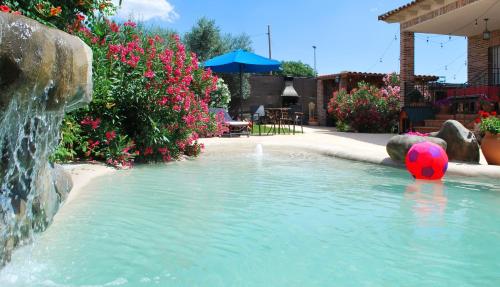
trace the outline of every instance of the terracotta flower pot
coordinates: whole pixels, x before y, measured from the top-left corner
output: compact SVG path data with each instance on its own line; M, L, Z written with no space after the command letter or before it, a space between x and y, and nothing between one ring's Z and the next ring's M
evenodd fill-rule
M500 165L500 134L491 134L488 131L482 140L481 145L481 149L483 153L488 164L493 165Z

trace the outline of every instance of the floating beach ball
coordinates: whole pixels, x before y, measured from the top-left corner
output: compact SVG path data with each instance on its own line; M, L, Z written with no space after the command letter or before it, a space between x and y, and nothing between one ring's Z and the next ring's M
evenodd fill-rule
M439 145L429 142L423 142L412 145L406 156L406 166L408 170L413 176L414 178L419 179L435 180L440 179L444 176L448 166L448 158L444 149Z

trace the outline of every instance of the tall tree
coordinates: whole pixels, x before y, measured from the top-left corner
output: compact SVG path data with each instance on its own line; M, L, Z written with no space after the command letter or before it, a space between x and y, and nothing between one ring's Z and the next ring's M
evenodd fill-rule
M188 32L184 36L184 42L188 50L197 54L199 60L203 62L217 55L224 53L221 36L220 28L216 25L215 21L203 17L199 19L195 26Z
M283 61L282 64L282 70L278 72L278 74L286 76L301 77L312 77L316 76L316 74L314 70L311 66L300 61Z

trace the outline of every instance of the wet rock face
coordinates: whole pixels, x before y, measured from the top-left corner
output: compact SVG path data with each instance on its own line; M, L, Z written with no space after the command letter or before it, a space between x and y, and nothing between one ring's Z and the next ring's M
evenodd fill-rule
M91 76L92 54L90 48L77 38L58 30L50 28L25 17L6 13L0 13L0 266L7 261L13 248L24 241L30 239L32 232L44 230L51 221L57 210L71 188L71 180L61 167L50 165L48 160L58 142L60 124L65 112L82 106L91 101L92 83Z
M34 93L38 95L47 94L47 111L57 111L64 107L66 111L74 109L90 102L92 89L91 70L92 53L89 47L78 38L55 29L49 28L35 21L25 17L1 12L0 17L0 101L5 108L14 95L20 92L25 96L29 96Z
M431 136L442 139L446 142L448 147L446 151L450 161L457 161L473 163L479 163L480 158L479 145L474 133L463 126L460 122L453 120L449 120L444 123L439 131L435 133L431 133Z
M437 138L431 137L427 137L411 135L396 135L390 139L386 146L387 153L388 153L392 160L399 162L404 162L407 154L409 150L414 144L428 141L440 145L445 150L447 150L447 144L444 140Z

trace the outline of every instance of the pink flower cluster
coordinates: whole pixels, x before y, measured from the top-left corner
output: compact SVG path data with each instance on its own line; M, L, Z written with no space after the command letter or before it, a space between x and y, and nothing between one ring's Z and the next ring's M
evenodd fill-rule
M94 119L89 116L87 116L80 122L82 125L86 125L91 127L94 130L98 128L101 122L101 119L99 118Z
M197 56L193 53L187 53L177 34L167 41L158 36L147 36L137 29L135 23L128 21L121 25L107 21L108 34L97 36L85 27L80 27L78 31L99 57L99 65L106 67L107 77L112 77L114 82L111 88L117 90L105 90L106 94L96 94L95 98L103 97L103 101L108 101L110 95L121 95L112 100L112 106L121 101L120 108L102 111L102 105L94 108L101 117L91 113L81 120L82 125L91 127L89 138L98 139L108 145L98 145L104 152L94 154L106 155L111 158L104 159L110 164L124 165L123 160L129 160L134 157L145 161L156 160L170 161L182 154L196 154L202 148L197 142L200 136L212 133L221 134L226 127L222 124L223 120L220 116L211 117L208 108L211 93L217 89L217 77L212 74L211 70L200 67ZM135 111L146 112L144 116L117 121L137 114L125 110L124 114L114 115L108 113L128 108ZM120 126L123 122L132 122L137 131L123 135L124 131L131 130ZM119 149L124 138L134 142L123 150ZM118 76L112 71L116 69L120 72ZM215 125L216 131L212 130Z

